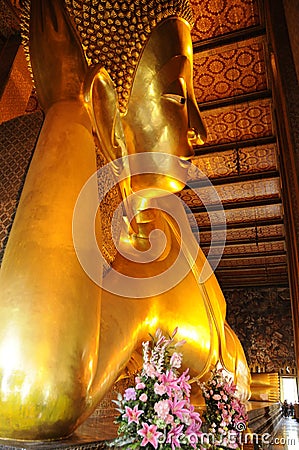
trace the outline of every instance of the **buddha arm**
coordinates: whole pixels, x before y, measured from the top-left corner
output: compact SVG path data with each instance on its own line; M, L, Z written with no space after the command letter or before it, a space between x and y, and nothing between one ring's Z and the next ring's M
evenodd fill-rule
M32 18L33 22L31 56L39 96L46 111L45 119L28 173L6 249L0 274L0 437L15 439L49 439L69 435L91 411L90 389L96 370L100 323L100 288L92 282L79 264L73 243L72 230L73 211L80 191L87 180L96 170L95 150L90 121L80 95L83 62L79 64L78 75L69 73L70 68L76 72L73 66L76 56L69 67L69 60L74 43L71 30L59 5L63 2L38 0L32 3ZM97 187L96 182L81 214L85 216L97 201ZM43 68L42 61L47 63Z
M30 15L27 19L29 23L30 60L39 101L44 111L48 110L51 105L64 100L73 100L81 97L83 84L87 71L87 63L85 59L82 47L72 25L67 13L61 0L31 0L31 6Z

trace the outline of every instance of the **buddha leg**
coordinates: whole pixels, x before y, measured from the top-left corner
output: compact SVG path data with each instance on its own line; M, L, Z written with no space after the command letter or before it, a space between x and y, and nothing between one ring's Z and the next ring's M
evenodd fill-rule
M226 314L226 304L224 296L214 273L207 279L202 287L203 294L215 323L219 340L219 364L228 372L232 375L238 388L238 394L242 400L247 400L250 395L250 373L242 346L238 338L225 320ZM202 265L204 256L200 249L197 265L199 269Z
M79 193L84 183L96 169L95 152L88 117L82 103L75 101L66 101L55 104L47 113L25 184L7 246L0 274L0 432L1 438L34 440L57 438L69 435L91 411L93 405L89 395L97 364L100 321L100 289L88 277L80 266L74 248L72 237L72 226L73 210ZM97 200L97 184L86 205L86 212Z

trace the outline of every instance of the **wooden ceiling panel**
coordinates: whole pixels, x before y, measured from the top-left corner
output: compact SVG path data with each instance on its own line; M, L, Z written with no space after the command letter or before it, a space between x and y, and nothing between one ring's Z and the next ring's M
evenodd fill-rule
M273 253L274 254L285 254L285 246L284 242L280 241L275 241L271 242L261 242L256 244L246 243L242 244L235 242L233 246L230 242L223 250L222 246L219 247L219 253L217 250L217 246L213 248L213 254L215 258L221 253L223 258L227 257L225 256L233 257L231 256L244 258L245 254L247 259L251 255L255 255L260 254L264 255ZM203 247L204 253L208 254L209 250L209 247Z
M258 243L264 240L280 239L284 239L284 228L282 224L276 224L278 225L253 226L245 228L234 229L230 229L226 230L226 244L229 245L229 243L235 243L247 241L249 243ZM201 232L200 230L199 236L201 245L210 244L211 240L211 231L207 231ZM213 230L213 241L221 241L223 238L223 231Z
M246 226L250 223L256 224L261 223L277 222L282 221L282 204L273 204L271 205L264 205L260 206L231 209L225 209L224 212L225 216L217 211L194 213L194 216L198 225L199 229L208 229L211 224L211 219L213 224L218 224L219 226L224 225L228 228ZM223 218L226 218L226 224L223 223Z
M222 186L215 186L215 190L216 189L220 198L223 203L234 202L239 202L263 198L275 198L279 197L280 193L280 185L278 177L277 179L259 180L261 179L249 181L231 184L227 184Z
M278 168L277 153L276 144L263 145L252 147L239 148L239 168L240 173L257 173L275 170L279 169Z
M271 199L280 197L280 183L279 178L273 178L265 180L260 179L221 185L217 186L210 185L191 189L185 189L178 194L182 201L188 205L190 209L204 206L208 208L211 205L215 205L220 204L219 207L228 203L238 203L251 201L261 199Z
M219 263L217 267L218 269L233 268L235 267L237 262L238 268L246 270L250 269L254 267L258 268L271 267L276 267L285 268L287 263L287 259L286 254L279 255L275 255L259 256L258 254L249 258L245 259L237 259L237 260L232 257L230 258L222 259Z
M261 269L258 274L257 272L250 269L250 270L239 273L236 269L236 274L234 274L233 281L231 276L226 272L216 272L218 279L221 275L221 284L223 288L240 287L238 288L246 287L259 286L263 287L268 286L285 287L288 283L288 276L286 272L281 273L280 271L274 274L273 274L271 270Z
M201 112L206 125L208 134L206 145L212 145L240 141L268 136L272 136L274 133L272 115L272 103L271 99L263 99L242 104L238 104Z
M233 2L230 0L201 0L200 2L197 0L191 0L195 23L192 31L193 41L199 41L232 32L240 29L254 26L260 24L260 20L258 7L256 1L252 0L234 0Z
M228 225L243 223L253 222L255 223L260 221L279 220L282 216L282 204L273 204L271 205L265 205L253 207L248 206L247 208L237 209L225 210L226 220Z
M196 99L199 103L221 99L239 95L247 93L260 91L268 89L269 85L266 77L265 62L265 54L263 42L263 37L256 39L251 39L241 43L237 46L234 44L227 45L222 47L194 54L194 82Z
M238 175L237 158L238 158L237 149L233 149L222 152L207 155L199 156L192 158L192 163L206 176L211 179L222 177L226 177L231 176ZM194 180L198 179L198 172L191 169L188 174L188 182Z
M239 175L244 174L262 173L270 171L276 171L278 167L276 148L276 144L270 144L268 145L264 145L251 147L237 148L200 156L196 156L192 158L192 163L206 176L212 180L214 179ZM189 171L188 182L198 178L198 171L192 171L192 167Z
M286 285L288 282L288 277L286 257L284 256L276 256L271 259L268 257L266 261L263 257L257 258L252 257L247 259L248 265L241 265L245 261L241 259L236 260L224 259L221 260L215 271L217 278L221 280L221 285L228 287L232 285L232 275L236 286L242 285L247 286L257 285L261 284L266 285ZM273 259L284 258L281 262L274 263ZM230 265L226 263L231 263Z
M197 227L191 222L195 233L199 231L198 237L204 252L208 255L212 240L214 258L217 257L217 240L222 243L224 228L227 234L224 253L216 272L221 284L228 286L287 283L287 266L284 237L283 211L280 195L280 183L272 99L267 38L262 17L261 3L257 0L219 0L198 2L194 0L195 25L192 32L194 47L194 83L196 97L207 128L208 138L204 146L197 147L192 161L194 168L190 168L188 186L180 195L194 216ZM214 188L203 182L205 176L210 179ZM200 172L203 180L197 180Z

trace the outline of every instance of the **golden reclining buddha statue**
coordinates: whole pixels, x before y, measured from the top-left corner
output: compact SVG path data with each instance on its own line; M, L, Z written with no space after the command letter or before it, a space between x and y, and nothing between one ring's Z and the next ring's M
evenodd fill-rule
M207 262L191 231L185 211L175 194L182 189L194 145L205 142L206 134L193 92L192 75L191 8L186 0L121 1L85 0L33 0L25 2L24 29L36 88L45 118L28 173L6 249L0 274L0 438L31 440L57 439L69 436L89 415L125 369L143 341L158 328L170 333L178 326L177 339L187 339L184 348L184 363L192 375L200 380L208 379L210 370L218 364L234 376L241 398L248 399L250 377L241 343L225 321L226 303L213 272L203 279L200 275ZM97 178L96 145L112 168L121 193L124 213L114 261L102 278L103 262L99 256L101 245L101 216L98 210L99 194ZM163 249L156 254L155 245Z

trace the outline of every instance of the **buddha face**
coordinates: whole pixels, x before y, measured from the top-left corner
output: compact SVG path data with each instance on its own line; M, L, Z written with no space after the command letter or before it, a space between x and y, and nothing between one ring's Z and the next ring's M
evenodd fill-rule
M184 19L172 18L166 20L156 27L145 47L136 71L126 114L121 118L128 154L146 153L146 158L141 160L153 172L149 174L143 173L145 167L140 167L139 161L133 162L132 173L140 173L131 177L131 185L133 192L137 192L141 189L150 189L150 195L155 195L159 188L171 192L177 192L183 188L182 173L186 174L186 162L193 154L193 145L202 144L206 136L206 132L199 113L193 90L193 59L192 44L189 25ZM179 158L169 158L164 154L174 155ZM163 174L158 173L162 166Z
M129 158L131 177L119 183L124 197L131 192L136 193L143 189L142 197L157 197L169 192L178 192L184 187L187 176L188 159L193 155L193 146L204 142L207 133L201 119L193 89L193 56L190 26L183 18L169 18L160 23L153 31L143 50L134 76L126 113L121 115L118 110L116 92L108 73L102 68L98 71L87 91L87 99L92 105L93 122L104 153L109 161L128 155L143 155L142 158ZM118 166L116 172L120 173L122 169Z

